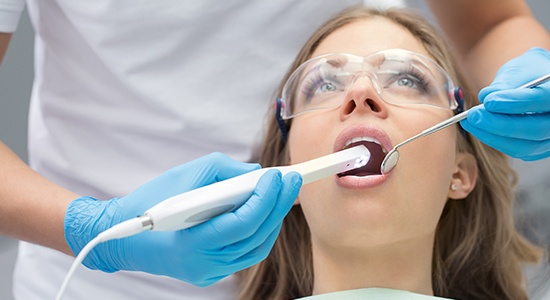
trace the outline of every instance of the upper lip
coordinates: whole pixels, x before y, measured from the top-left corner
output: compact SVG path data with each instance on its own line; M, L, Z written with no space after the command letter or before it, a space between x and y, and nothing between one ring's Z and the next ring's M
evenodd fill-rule
M386 132L379 128L371 125L357 124L358 125L353 125L346 128L340 133L336 139L333 151L336 152L341 150L345 147L347 142L354 138L363 137L369 138L373 138L380 142L381 145L385 152L387 152L393 148L392 144Z

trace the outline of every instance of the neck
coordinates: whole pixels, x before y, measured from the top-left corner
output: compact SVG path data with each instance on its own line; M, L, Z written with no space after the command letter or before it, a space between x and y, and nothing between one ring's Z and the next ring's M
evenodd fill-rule
M405 242L403 243L365 248L361 247L347 247L331 245L329 247L313 240L314 287L313 294L321 294L331 292L372 287L378 287L404 290L421 294L433 295L432 284L432 272L433 236L425 239Z

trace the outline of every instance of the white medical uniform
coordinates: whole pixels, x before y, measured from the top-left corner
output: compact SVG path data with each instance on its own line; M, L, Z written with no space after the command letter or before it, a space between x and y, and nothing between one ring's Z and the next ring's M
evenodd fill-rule
M443 300L447 298L438 297L414 293L406 291L382 288L365 288L361 289L358 289L343 291L329 293L300 298L298 300L330 300L334 299L343 300L362 300L364 299L373 300L434 300L438 299Z
M36 32L35 47L35 76L30 109L29 138L29 164L45 177L77 193L103 199L126 195L142 184L170 168L215 151L221 151L236 159L245 161L250 159L253 143L258 142L269 100L283 75L305 40L320 24L346 6L363 2L358 0L319 1L315 0L240 1L188 0L98 0L86 1L64 0L29 0L26 5ZM65 299L231 299L236 295L235 279L230 277L208 288L198 288L177 280L135 272L120 272L108 274L79 267L69 286ZM73 260L70 256L40 246L21 242L14 278L14 294L17 299L54 299ZM24 0L0 0L0 31L15 31Z

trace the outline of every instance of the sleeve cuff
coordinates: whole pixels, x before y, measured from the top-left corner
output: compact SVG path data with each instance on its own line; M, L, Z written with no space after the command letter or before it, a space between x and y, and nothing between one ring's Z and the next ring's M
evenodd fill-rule
M17 28L18 23L24 8L25 2L21 0L9 0L0 2L0 32L5 32L10 33L14 32Z

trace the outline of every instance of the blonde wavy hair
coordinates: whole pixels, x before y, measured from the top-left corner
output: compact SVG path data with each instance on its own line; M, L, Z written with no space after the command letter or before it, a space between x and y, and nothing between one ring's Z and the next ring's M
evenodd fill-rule
M543 251L522 237L515 228L513 216L514 194L513 188L516 183L516 174L509 166L507 156L481 143L467 133L458 131L457 151L471 153L476 157L479 173L475 188L464 201L447 201L436 230L432 268L432 282L434 295L458 299L508 299L512 300L527 299L522 268L523 262L536 263L540 258ZM290 299L311 295L313 288L313 274L310 232L301 209L297 204L284 221L280 234L271 253L263 262L239 273L241 289L240 299ZM446 44L437 31L423 18L410 10L402 9L376 10L363 7L355 7L341 12L323 25L307 41L279 86L276 95L280 95L283 85L294 70L309 58L323 40L334 31L347 24L375 17L383 17L404 27L421 42L438 64L451 76L452 80L463 88L466 108L476 105L477 98L467 86L464 76L459 73L458 66ZM260 162L263 167L288 164L288 156L286 144L282 139L272 110L270 110L265 138L260 155ZM291 128L291 120L286 124Z

